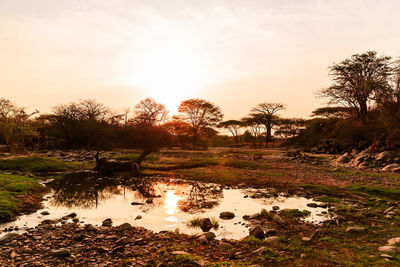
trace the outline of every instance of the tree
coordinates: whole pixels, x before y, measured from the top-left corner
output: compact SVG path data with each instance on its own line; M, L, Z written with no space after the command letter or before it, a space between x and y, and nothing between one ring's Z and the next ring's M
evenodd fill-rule
M19 107L9 100L8 99L0 98L0 142L4 143L7 147L10 152L26 151L27 146L35 147L38 143L39 138L39 134L37 130L37 124L30 118L35 114L39 113L37 110L32 113L28 113L24 108Z
M252 116L248 117L245 117L241 119L242 123L250 129L249 133L251 134L252 138L253 146L256 147L256 142L258 138L260 142L260 147L261 145L261 127L262 123L260 119L256 117Z
M235 120L226 120L228 121L221 122L218 126L219 128L223 128L228 130L232 135L234 138L236 144L240 143L239 142L239 131L242 126L243 128L243 124L241 121Z
M355 54L349 59L347 59L337 64L333 64L329 69L329 73L333 80L333 84L327 88L323 89L319 92L320 96L329 98L329 104L340 104L354 109L359 118L364 119L368 112L368 102L375 100L377 95L382 95L389 87L388 82L391 72L390 61L390 57L384 56L378 57L376 51L369 51L363 54Z
M268 147L268 144L271 140L271 134L273 126L276 124L278 118L279 117L275 114L281 110L285 109L284 105L279 103L261 103L252 109L252 111L251 116L258 119L262 122L266 129L266 137L265 141L266 143L266 147Z
M286 139L293 138L299 135L301 131L301 130L305 129L306 125L306 121L304 119L296 118L282 118L277 121L277 128L274 133L274 135L276 135Z
M335 118L340 119L347 118L351 116L354 110L350 108L346 107L338 106L334 106L336 107L326 107L318 108L313 111L312 112L311 117L320 117L328 119L331 118Z
M196 144L199 136L209 128L213 128L223 119L223 115L219 107L208 101L201 99L190 99L182 102L178 108L180 115L176 117L178 119L189 124L190 126L191 134L193 139L192 143L194 148L196 148Z
M133 123L139 125L145 125L149 126L158 125L164 122L167 118L168 112L163 104L157 103L154 99L150 98L146 98L138 103L135 107L134 113L135 115L133 119Z
M111 113L103 104L99 103L94 100L89 99L76 102L72 102L69 104L56 106L52 108L53 113L47 116L48 119L53 126L55 126L61 130L69 147L76 147L84 145L89 146L98 146L98 137L102 135L101 131L105 128L100 126L107 123L108 118Z

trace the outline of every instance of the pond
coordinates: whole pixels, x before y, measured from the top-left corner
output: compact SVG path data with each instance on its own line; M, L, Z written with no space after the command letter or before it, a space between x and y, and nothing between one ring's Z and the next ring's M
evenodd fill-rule
M311 199L296 196L286 197L279 195L274 196L266 190L229 188L214 184L209 184L194 182L184 182L180 180L141 179L136 180L134 185L113 184L110 178L75 178L75 180L67 179L46 185L51 188L51 192L43 203L44 208L32 214L20 216L16 221L0 225L1 229L18 226L21 232L28 227L34 227L46 219L58 219L75 211L82 224L91 224L100 226L105 219L111 218L114 226L127 222L134 226L141 226L156 232L163 231L174 231L178 230L182 233L191 234L201 233L201 229L188 226L188 222L195 218L216 218L219 223L219 228L210 230L216 233L216 238L239 239L248 235L249 227L242 217L260 212L262 209L271 210L273 206L277 206L281 209L291 209L308 210L312 214L302 219L314 223L319 223L331 218L327 213L327 209L319 207L313 208L308 207L307 204L312 202L317 203ZM220 212L229 211L235 214L234 219L224 220L219 218ZM41 215L46 210L49 215Z

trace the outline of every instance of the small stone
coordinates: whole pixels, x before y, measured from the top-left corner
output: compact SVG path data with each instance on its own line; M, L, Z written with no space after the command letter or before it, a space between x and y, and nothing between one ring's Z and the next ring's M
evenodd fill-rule
M129 230L133 229L132 228L131 224L127 223L122 223L124 224L120 225L120 230L124 231Z
M347 227L346 232L349 233L358 233L366 231L366 228L362 227L354 226L350 226L352 227Z
M235 216L233 212L221 212L219 217L222 219L226 220L229 219L233 219Z
M112 219L110 218L105 219L102 223L102 226L111 227L112 225Z
M47 215L51 214L47 211L44 211L40 213L43 215Z
M152 204L153 203L153 199L147 199L146 202L148 204Z
M265 236L264 232L261 226L259 225L257 225L253 227L249 230L249 233L250 235L260 239L264 238Z
M284 222L284 220L277 214L275 214L272 218L273 221L279 224L283 224Z
M213 225L210 219L208 218L202 218L199 223L199 225L203 232L209 232L209 231L213 226Z
M390 238L388 241L388 245L393 245L400 244L400 237L393 237L395 238Z
M318 204L316 203L308 203L307 205L308 207L317 208L318 206Z
M17 257L17 255L15 251L12 251L10 255L10 258L13 259Z
M382 246L377 249L381 252L396 253L400 252L400 247L392 246Z
M139 220L143 218L141 217L143 216L139 215L137 216L136 216L135 220Z
M275 211L280 209L279 206L274 206L273 205L272 210L276 210Z
M308 242L311 241L312 238L308 237L302 237L302 241L304 242Z
M218 246L221 250L229 250L233 249L233 245L230 244L225 242L221 242Z
M383 254L379 255L383 258L391 260L394 259L391 255L385 254Z
M216 236L215 233L211 232L205 232L202 234L206 239L208 241L215 239Z
M277 233L275 229L268 229L264 230L265 237L266 236L271 236L276 234Z
M264 240L271 245L274 245L279 243L280 241L280 237L278 236L272 236L268 237Z
M131 202L131 205L145 205L143 203L135 202Z

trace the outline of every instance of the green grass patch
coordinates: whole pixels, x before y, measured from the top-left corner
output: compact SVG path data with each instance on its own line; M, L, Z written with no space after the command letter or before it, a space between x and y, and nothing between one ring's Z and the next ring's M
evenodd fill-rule
M342 201L339 199L334 197L328 196L322 196L320 197L316 197L315 200L326 203L339 203Z
M0 159L0 170L10 170L30 172L50 172L71 170L88 168L91 164L87 162L66 162L56 159L47 157L29 156L26 157L19 157L8 159Z
M40 186L33 177L31 178L22 176L12 175L0 174L0 221L3 221L15 215L18 211L18 205L19 201L16 197L19 195L23 195L27 193L35 188Z

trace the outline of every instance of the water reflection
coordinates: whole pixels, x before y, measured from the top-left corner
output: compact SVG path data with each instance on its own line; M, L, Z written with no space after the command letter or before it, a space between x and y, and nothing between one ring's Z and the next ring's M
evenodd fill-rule
M178 209L187 212L194 212L204 208L210 208L217 204L219 199L223 197L222 190L218 185L195 182L191 184L174 181L161 182L153 179L138 179L134 185L118 185L111 179L95 177L85 174L68 174L62 179L48 184L54 191L51 201L51 206L62 206L70 208L78 207L87 209L92 208L98 208L99 203L103 202L118 195L122 195L127 200L141 204L139 208L142 212L146 212L157 206L164 206L166 214L171 216L177 213ZM150 198L153 200L147 204L145 200ZM167 220L174 221L172 217Z

